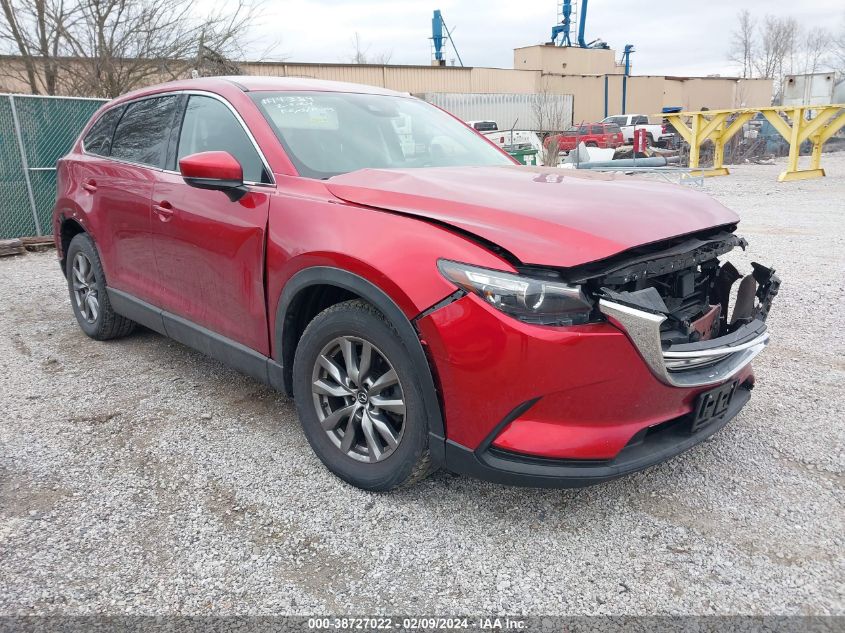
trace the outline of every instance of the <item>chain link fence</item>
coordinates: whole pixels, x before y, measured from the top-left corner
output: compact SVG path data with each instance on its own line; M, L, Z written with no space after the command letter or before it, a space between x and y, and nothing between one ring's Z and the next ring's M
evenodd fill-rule
M56 193L56 162L69 151L82 129L93 114L105 101L97 99L0 94L0 239L51 234L51 215Z

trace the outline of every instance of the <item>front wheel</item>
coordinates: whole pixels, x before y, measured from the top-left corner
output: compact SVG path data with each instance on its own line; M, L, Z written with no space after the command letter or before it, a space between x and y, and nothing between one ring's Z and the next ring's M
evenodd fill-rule
M397 332L387 319L372 306L362 301L347 301L328 308L312 320L303 334L296 351L293 370L293 389L298 412L306 437L314 451L329 470L348 483L367 490L382 491L413 483L427 476L432 470L422 396L408 353Z

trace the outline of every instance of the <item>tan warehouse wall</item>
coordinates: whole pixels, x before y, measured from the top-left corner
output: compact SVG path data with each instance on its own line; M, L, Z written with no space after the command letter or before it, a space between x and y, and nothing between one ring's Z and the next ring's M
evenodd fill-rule
M515 50L515 62L521 54L526 56L526 65L536 65L537 69L527 70L418 66L282 63L242 63L241 68L246 74L272 76L295 76L367 84L415 94L428 93L499 93L534 94L543 92L574 95L573 121L597 121L605 116L605 75L607 79L608 115L620 114L623 76L615 72L570 74L548 71L565 58L567 64L586 64L592 68L616 68L612 50L563 49L540 46ZM675 106L695 110L705 107L713 109L768 106L773 82L767 79L745 80L725 78L680 78L656 76L633 76L628 78L627 112L657 114L665 106ZM20 60L13 57L0 57L4 72L0 78L0 92L29 93L26 82L11 79L15 65L21 66Z
M417 66L382 66L261 63L241 65L246 73L260 75L302 76L367 84L416 94L433 92L496 93L530 94L545 91L557 94L572 94L574 98L574 121L598 120L604 117L604 75L568 75L545 73L539 70L522 70ZM767 79L741 80L729 78L676 78L657 76L633 76L628 78L627 112L658 114L664 106L680 106L686 109L699 109L703 106L713 109L744 107L761 107L770 105L772 81ZM608 74L608 114L617 114L621 111L622 75Z
M536 70L549 74L584 75L623 74L623 67L616 63L616 52L611 49L584 49L576 47L562 47L547 45L540 45L514 49L514 69L522 71L529 70Z

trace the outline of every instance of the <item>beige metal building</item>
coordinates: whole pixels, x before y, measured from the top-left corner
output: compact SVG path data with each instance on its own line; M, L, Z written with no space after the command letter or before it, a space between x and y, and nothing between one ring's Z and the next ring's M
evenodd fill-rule
M626 112L656 115L665 106L677 106L689 110L770 106L773 80L712 77L624 76L614 50L538 45L514 49L514 69L471 67L288 63L284 62L247 62L239 64L246 74L273 76L300 76L373 85L415 94L435 93L554 94L573 95L574 107L573 122L598 120L622 112L623 81L627 83ZM3 57L0 61L7 69L0 77L0 92L28 92L25 82L10 78L9 68L21 62L13 57Z
M571 94L574 98L574 121L593 121L621 112L624 74L613 50L539 45L514 49L514 69L445 67L441 66L399 66L285 63L242 63L242 68L250 74L263 75L301 76L369 84L417 94L430 93L467 93L536 94L546 92L556 94ZM678 106L688 110L767 106L771 104L772 80L711 77L629 76L627 80L626 111L647 114L659 113L663 107Z

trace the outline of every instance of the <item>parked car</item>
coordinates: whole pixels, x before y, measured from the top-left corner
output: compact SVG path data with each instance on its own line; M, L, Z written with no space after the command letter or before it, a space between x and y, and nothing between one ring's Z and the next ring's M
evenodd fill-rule
M498 126L495 121L487 120L481 121L468 121L467 124L474 129L481 133L484 133L494 131L498 131Z
M720 257L747 242L735 233L739 217L715 200L690 188L615 176L522 167L463 123L419 99L379 88L295 78L239 77L178 81L133 92L108 103L95 114L68 155L59 161L52 229L76 320L85 334L99 341L127 336L138 323L222 361L294 397L304 434L320 459L336 476L364 489L385 490L416 481L439 467L499 482L537 486L582 486L623 476L679 454L721 429L749 400L754 378L750 363L769 341L765 320L780 283L771 269L755 264L739 285L735 308L727 310L731 287L741 274Z
M622 145L624 141L623 136L618 126L612 123L593 123L591 124L582 124L577 127L564 132L558 135L553 135L546 138L543 145L547 146L556 138L560 152L570 152L583 142L587 147L596 147L604 149L614 149Z
M603 120L604 123L612 123L619 126L626 144L633 143L633 138L635 129L645 129L648 139L649 145L654 146L664 145L670 142L672 137L672 132L668 130L666 126L661 124L650 124L648 116L639 114L628 114L626 115L617 115L608 117Z

